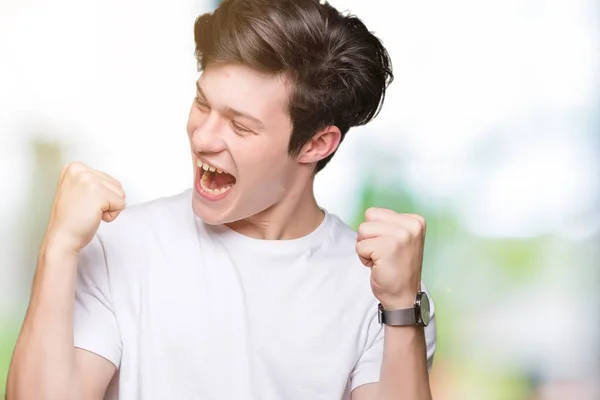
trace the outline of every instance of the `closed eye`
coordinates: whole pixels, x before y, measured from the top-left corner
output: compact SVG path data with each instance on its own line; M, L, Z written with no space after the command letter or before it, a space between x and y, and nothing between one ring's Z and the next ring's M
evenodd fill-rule
M196 96L194 100L196 105L200 107L201 108L209 108L208 106L200 97Z
M253 133L254 133L252 130L234 121L231 121L232 125L235 130L244 134Z

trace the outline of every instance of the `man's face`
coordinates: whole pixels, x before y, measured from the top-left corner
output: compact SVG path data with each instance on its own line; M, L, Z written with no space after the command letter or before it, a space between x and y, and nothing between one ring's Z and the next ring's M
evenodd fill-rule
M265 75L242 65L226 64L210 64L205 70L197 83L197 95L192 106L187 127L195 170L193 209L196 215L208 224L229 223L250 217L267 209L280 201L293 181L299 167L298 163L289 156L287 150L292 128L290 117L286 111L289 97L289 87L283 78Z

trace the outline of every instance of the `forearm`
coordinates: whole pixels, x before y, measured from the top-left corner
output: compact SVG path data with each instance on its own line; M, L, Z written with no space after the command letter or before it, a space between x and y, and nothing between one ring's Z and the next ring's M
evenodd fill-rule
M73 319L74 299L77 265L77 253L62 251L60 246L45 241L40 251L37 268L34 279L29 307L15 349L9 372L7 390L7 400L38 398L53 399L69 399L75 397L75 353L73 335Z
M377 400L395 400L399 399L412 400L432 400L429 382L429 377L427 364L426 343L423 327L413 326L385 326L384 341L384 351Z

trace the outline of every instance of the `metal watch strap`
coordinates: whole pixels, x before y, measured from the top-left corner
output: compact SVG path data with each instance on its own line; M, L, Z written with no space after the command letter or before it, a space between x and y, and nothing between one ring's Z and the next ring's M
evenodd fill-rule
M384 310L382 305L379 303L378 310L378 317L379 323L392 326L404 326L417 325L416 308L414 307L406 309L392 310Z

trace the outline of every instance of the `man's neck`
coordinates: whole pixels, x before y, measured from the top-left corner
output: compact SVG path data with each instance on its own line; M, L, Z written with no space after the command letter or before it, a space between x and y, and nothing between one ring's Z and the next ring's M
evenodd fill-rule
M324 218L324 213L318 205L314 196L313 187L313 179L307 182L306 187L295 188L289 191L282 201L262 212L246 219L227 224L228 227L244 235L255 238L269 240L288 240L303 237L314 231L322 222Z

